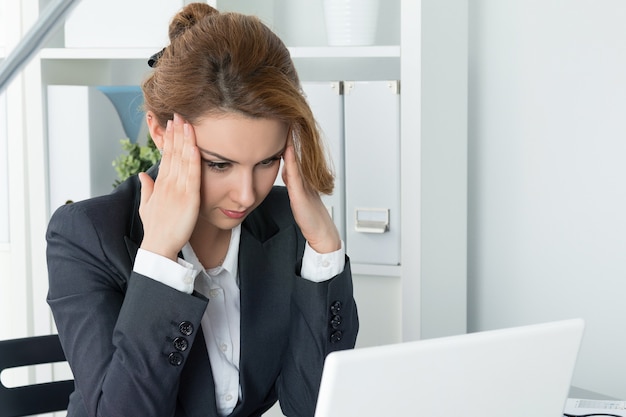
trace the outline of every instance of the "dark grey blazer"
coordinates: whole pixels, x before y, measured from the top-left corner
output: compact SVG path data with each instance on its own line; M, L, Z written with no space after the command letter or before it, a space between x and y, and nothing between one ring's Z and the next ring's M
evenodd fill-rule
M140 185L137 177L131 177L109 195L63 206L56 211L49 223L47 256L49 275L48 299L64 349L74 375L76 388L70 399L68 416L141 417L156 416L217 417L213 378L200 322L208 300L198 293L187 295L131 270L144 231L139 217ZM330 351L353 348L357 337L358 321L348 258L343 273L324 283L313 283L298 276L305 241L293 218L285 187L274 187L268 197L243 223L240 244L239 264L241 307L241 337L240 380L243 397L231 416L259 416L279 399L283 412L289 416L313 416L324 359Z

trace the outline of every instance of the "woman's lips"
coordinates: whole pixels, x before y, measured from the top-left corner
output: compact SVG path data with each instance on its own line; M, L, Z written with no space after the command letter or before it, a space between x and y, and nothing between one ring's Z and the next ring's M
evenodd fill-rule
M240 219L246 216L246 211L241 212L239 211L234 211L223 209L220 210L224 213L224 215L232 219Z

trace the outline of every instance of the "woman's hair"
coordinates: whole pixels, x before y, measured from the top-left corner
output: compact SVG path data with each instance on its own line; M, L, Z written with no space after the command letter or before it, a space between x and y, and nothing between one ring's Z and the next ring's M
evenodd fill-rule
M199 121L203 116L234 112L253 118L276 119L289 125L304 181L313 189L329 195L333 189L334 177L327 163L323 146L316 121L302 91L296 70L288 50L282 41L256 17L233 13L221 13L205 3L192 3L184 7L172 20L169 27L169 43L153 66L154 70L143 83L145 110L153 112L162 127L177 113L192 124Z

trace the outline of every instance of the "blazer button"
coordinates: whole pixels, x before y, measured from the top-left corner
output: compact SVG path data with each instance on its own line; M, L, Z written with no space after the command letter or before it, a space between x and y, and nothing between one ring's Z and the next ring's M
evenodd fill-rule
M179 329L182 335L189 336L193 333L194 329L193 324L187 321L184 321L179 324Z
M331 319L330 324L333 329L337 329L341 324L342 320L341 316L337 315L336 315Z
M188 342L185 338L181 337L176 337L173 341L173 345L177 351L185 351L188 347Z
M336 343L341 341L342 337L343 336L341 331L339 329L331 334L331 338L330 339L331 343Z
M334 315L338 315L342 308L342 303L339 301L335 301L331 304L330 308L330 312Z
M173 366L178 366L182 365L183 361L183 355L177 352L171 352L168 357L169 363Z

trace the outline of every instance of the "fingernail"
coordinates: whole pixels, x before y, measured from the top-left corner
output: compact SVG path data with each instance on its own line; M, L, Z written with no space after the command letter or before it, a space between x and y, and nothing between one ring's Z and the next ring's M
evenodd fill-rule
M184 123L183 127L183 131L185 136L189 136L189 127L188 123Z
M166 130L170 130L171 128L172 120L168 120L166 126Z

